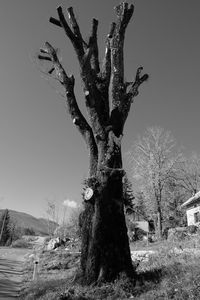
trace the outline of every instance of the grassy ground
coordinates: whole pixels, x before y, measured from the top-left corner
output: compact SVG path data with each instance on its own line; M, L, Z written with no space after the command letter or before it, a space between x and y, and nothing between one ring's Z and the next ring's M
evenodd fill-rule
M135 262L137 275L136 285L128 280L122 274L119 279L112 283L106 285L83 287L73 281L75 273L79 263L79 258L80 254L76 253L76 249L70 253L63 248L56 251L44 252L40 254L39 271L39 279L32 282L33 267L33 263L30 258L26 265L25 287L22 299L30 300L34 299L49 300L53 299L70 300L101 300L105 299L109 300L124 299L152 300L155 299L200 299L200 236L190 237L183 241L169 242L165 241L157 243L152 243L147 246L147 242L140 242L131 244L131 250L153 250L157 252L150 257L148 261Z

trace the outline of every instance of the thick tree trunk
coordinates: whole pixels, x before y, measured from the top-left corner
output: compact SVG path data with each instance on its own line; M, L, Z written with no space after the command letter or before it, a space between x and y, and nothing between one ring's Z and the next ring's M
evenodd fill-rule
M82 244L81 265L84 281L88 283L103 281L109 281L114 279L122 272L126 273L128 277L133 277L134 273L131 258L126 225L125 221L122 188L123 187L122 180L123 173L109 168L106 170L98 170L97 177L97 184L94 186L90 186L94 189L94 197L85 204L85 210L82 215ZM117 158L113 152L113 161L115 157L119 161L119 155L118 153Z

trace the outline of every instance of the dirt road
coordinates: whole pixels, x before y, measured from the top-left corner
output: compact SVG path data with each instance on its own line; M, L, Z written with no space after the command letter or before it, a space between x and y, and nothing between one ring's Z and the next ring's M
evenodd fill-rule
M0 247L0 299L2 300L13 299L17 297L18 297L21 287L23 271L23 262L26 256L26 255L30 254L31 250L25 249L18 249L14 248Z

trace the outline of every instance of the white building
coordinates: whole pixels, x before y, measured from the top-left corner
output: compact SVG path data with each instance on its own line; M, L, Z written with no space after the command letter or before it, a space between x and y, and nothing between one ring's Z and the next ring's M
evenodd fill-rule
M196 226L200 225L200 191L195 194L195 195L190 198L180 206L186 208L187 220L188 227L190 225L196 225Z

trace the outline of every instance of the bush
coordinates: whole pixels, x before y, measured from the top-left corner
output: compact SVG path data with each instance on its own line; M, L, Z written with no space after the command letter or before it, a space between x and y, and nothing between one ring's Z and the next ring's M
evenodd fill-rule
M194 225L189 225L187 228L187 232L190 234L195 234L197 231L198 227Z
M147 236L147 233L143 230L140 228L135 228L135 240L143 240L144 236Z
M32 245L27 241L23 239L19 239L17 240L12 243L12 247L17 248L32 248Z
M187 239L188 235L187 232L187 228L182 227L178 227L176 228L172 228L168 230L168 241L173 242L182 241L186 239Z
M35 236L36 234L33 228L24 228L24 235L30 235Z

